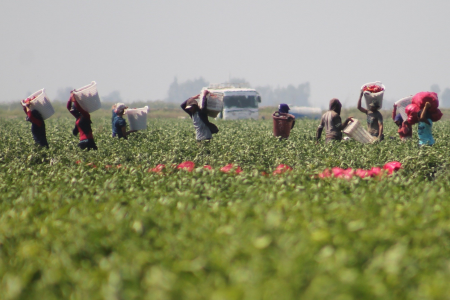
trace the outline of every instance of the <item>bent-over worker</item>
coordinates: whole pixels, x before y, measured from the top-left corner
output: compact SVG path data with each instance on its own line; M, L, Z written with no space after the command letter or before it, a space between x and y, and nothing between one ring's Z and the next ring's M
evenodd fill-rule
M337 141L342 141L342 131L348 124L348 123L352 121L352 117L347 118L343 125L340 116L342 105L338 99L334 98L329 101L329 110L322 115L321 122L317 130L316 137L316 141L320 140L323 129L325 128L326 133L325 140L326 142Z
M202 106L201 110L196 99L199 99L200 95L197 95L188 99L181 104L181 108L191 117L196 133L196 139L198 142L205 141L210 141L212 138L212 134L215 134L219 132L217 126L209 121L207 113L207 105L206 96L210 93L207 91L205 91L203 98L199 100L202 101Z

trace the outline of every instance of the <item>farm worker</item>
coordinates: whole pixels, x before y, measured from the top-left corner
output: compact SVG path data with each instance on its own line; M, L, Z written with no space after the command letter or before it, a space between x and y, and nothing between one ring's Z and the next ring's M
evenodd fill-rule
M398 127L398 132L401 140L404 141L412 137L412 127L407 120L405 122L403 119L400 113L396 113L397 109L397 105L395 103L394 105L394 109L392 115L394 122Z
M282 116L283 114L290 117L294 119L292 123L291 130L294 127L295 123L295 118L294 116L289 114L289 110L290 110L289 106L287 104L281 103L278 107L278 111Z
M117 136L119 138L123 138L127 139L129 134L136 131L137 130L130 131L126 131L126 127L127 125L125 120L123 117L125 110L125 109L129 108L122 103L117 103L115 106L114 112L115 116L113 120L113 136Z
M75 136L79 134L80 135L79 139L80 141L78 145L81 149L86 149L90 150L92 149L96 150L98 149L94 140L91 125L91 121L90 114L82 108L80 104L77 101L75 96L72 91L69 99L66 106L70 113L76 118L75 127L73 130L73 133Z
M198 105L197 99L199 99L200 95L197 95L188 99L181 104L181 108L191 117L196 133L196 139L198 142L205 141L210 141L212 138L212 134L219 132L218 127L209 121L207 113L207 104L206 97L209 93L209 91L205 91L202 101L202 108L200 109Z
M375 137L380 141L384 139L383 128L383 118L379 110L380 107L376 104L371 103L369 107L369 111L361 106L361 102L363 95L364 90L361 90L360 96L357 104L357 108L363 113L367 114L367 118L368 130L370 134L371 135Z
M432 135L432 121L430 116L428 110L431 106L431 105L428 101L425 105L424 109L423 109L418 113L419 115L418 132L419 142L419 146L430 145L428 146L434 145L435 141Z
M31 110L30 107L30 99L27 99L24 101L25 105L23 108L26 115L27 115L26 120L32 123L31 130L35 144L42 147L47 147L48 149L48 141L47 143L45 124L44 120L39 112L35 109Z
M317 130L316 137L317 141L319 141L321 137L322 132L325 127L326 133L325 138L325 142L338 141L342 140L342 131L348 124L348 123L352 121L352 117L347 118L343 125L340 116L342 105L338 99L334 98L329 101L329 110L322 116L320 125Z

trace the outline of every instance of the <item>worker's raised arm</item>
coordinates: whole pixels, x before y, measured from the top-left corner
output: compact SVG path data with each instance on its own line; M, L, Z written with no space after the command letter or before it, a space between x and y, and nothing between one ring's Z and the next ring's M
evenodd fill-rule
M428 102L427 102L424 107L420 116L419 122L424 122L430 125L431 125L427 118L427 112L428 110L431 106L432 105Z
M361 104L364 91L362 89L360 95L357 105L358 110L359 110L363 113L367 114L368 110L367 112L367 109L363 108Z

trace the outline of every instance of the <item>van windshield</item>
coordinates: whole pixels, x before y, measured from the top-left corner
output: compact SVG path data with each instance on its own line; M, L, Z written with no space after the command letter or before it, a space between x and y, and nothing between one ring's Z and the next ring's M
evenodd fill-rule
M224 96L223 100L224 106L224 107L229 108L233 107L240 108L258 108L258 104L255 95L235 95L233 96Z

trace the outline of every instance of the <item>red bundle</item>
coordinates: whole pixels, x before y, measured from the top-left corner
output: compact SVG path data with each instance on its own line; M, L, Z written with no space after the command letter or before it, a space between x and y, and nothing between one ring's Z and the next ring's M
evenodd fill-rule
M284 164L280 164L275 170L274 172L273 170L273 175L280 174L282 174L288 171L294 170L289 166Z
M191 161L188 161L184 162L178 165L177 168L178 169L187 170L185 171L191 172L193 171L195 167L195 163Z
M405 108L405 112L408 116L408 121L410 124L414 124L418 122L419 118L418 113L424 108L426 103L430 103L431 105L428 111L430 115L432 121L435 122L439 121L442 117L442 113L439 108L439 102L437 94L433 92L420 92L413 96L412 100L412 104L409 105Z
M371 169L367 170L360 169L354 170L350 168L346 169L338 168L340 167L335 167L331 169L326 169L321 173L319 174L319 178L328 178L332 177L337 178L350 179L355 176L362 178L371 177L381 176L383 174L383 170L387 171L388 176L402 168L401 162L394 161L385 164L382 169L379 167L372 167Z
M163 164L158 164L156 167L152 168L149 169L148 172L159 173L160 173L164 170L166 166Z
M238 174L242 172L243 172L243 171L240 166L236 166L233 164L229 164L225 166L220 169L220 171L225 172L223 173L228 173L234 169L235 169L235 173Z
M384 90L384 88L380 86L374 84L372 85L367 85L363 87L363 91L369 91L371 93L378 93Z

